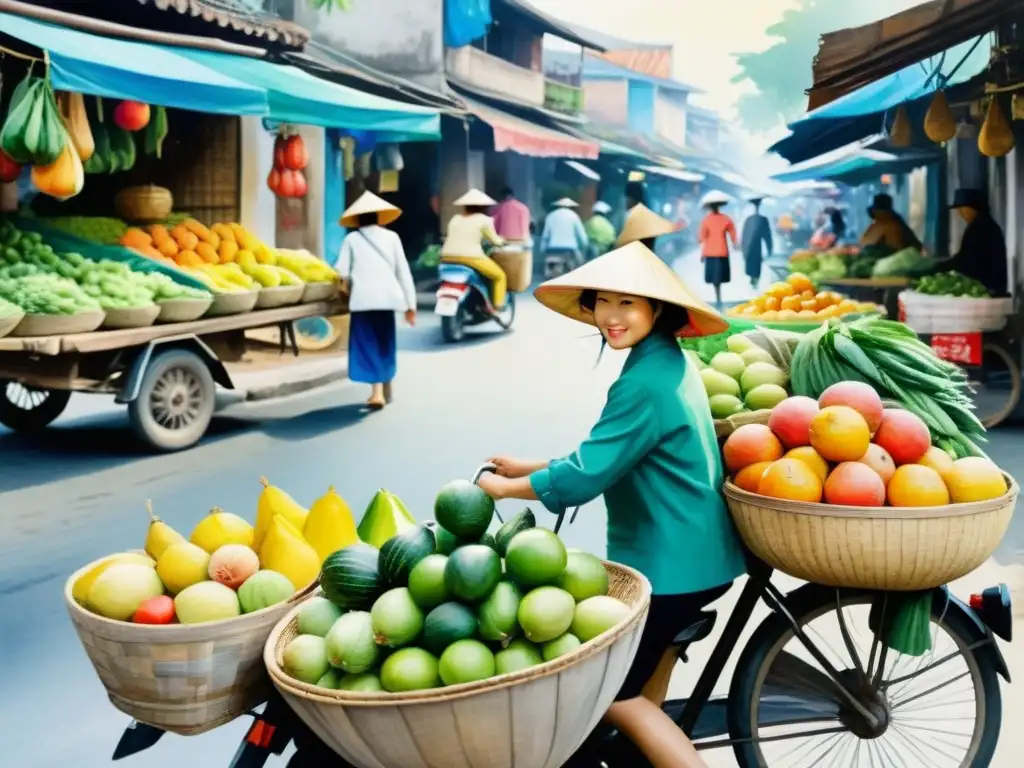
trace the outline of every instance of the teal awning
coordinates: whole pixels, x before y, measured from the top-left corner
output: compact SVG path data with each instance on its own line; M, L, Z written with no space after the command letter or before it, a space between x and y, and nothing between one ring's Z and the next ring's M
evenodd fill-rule
M294 66L274 64L263 60L191 49L180 49L179 53L199 65L266 89L270 117L272 121L376 132L381 131L404 136L403 140L430 138L435 139L440 137L440 118L438 110L404 103L362 92L346 86L316 77Z
M209 68L182 54L183 50L95 35L6 13L0 13L0 31L46 51L49 57L51 78L55 88L116 99L127 99L202 112L239 115L267 115L268 107L265 90Z

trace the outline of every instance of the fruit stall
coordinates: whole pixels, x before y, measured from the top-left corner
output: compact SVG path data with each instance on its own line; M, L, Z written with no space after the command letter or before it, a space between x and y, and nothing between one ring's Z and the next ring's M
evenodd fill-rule
M5 13L0 18L19 49L0 61L4 82L15 86L0 93L0 177L6 207L0 230L0 423L16 430L37 430L59 417L72 392L115 394L119 403L127 405L135 431L148 445L164 450L185 448L200 440L211 418L217 386L232 388L229 364L249 360L252 347L269 354L276 345L280 382L294 381L299 349L326 348L330 343L305 344L295 323L309 319L332 343L340 332L327 318L347 312L338 275L320 256L307 250L278 248L239 221L266 224L241 209L254 203L242 185L244 152L241 117L261 118L269 171L265 184L275 204L306 197L316 173L297 123L367 132L396 131L424 139L436 131L438 112L364 94L285 65L182 48L155 47L130 40L101 37ZM89 51L104 51L98 63Z

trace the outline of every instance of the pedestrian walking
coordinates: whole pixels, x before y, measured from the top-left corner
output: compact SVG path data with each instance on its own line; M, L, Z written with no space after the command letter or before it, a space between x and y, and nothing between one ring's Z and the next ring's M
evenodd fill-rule
M401 210L367 190L344 212L340 223L350 230L343 241L336 269L343 278L349 298L350 326L349 349L349 378L353 381L372 385L367 405L374 410L381 410L391 399L391 387L397 371L396 312L403 312L406 322L411 326L415 325L416 293L410 268L400 239L397 234L385 228L399 218Z
M723 332L729 325L715 312L692 295L680 278L641 242L632 242L537 288L537 300L555 312L599 329L603 345L630 352L595 427L575 452L549 462L498 456L491 458L497 474L484 474L478 481L481 488L496 499L538 500L555 515L603 495L607 511L607 557L641 571L651 582L653 594L648 616L633 663L605 719L635 743L653 766L706 766L684 733L662 709L670 673L675 664L674 637L698 618L702 609L727 593L734 580L745 572L743 551L720 493L723 471L707 397L697 369L678 348L676 334L709 335Z
M764 258L770 257L773 251L773 244L771 230L771 226L767 217L760 213L760 208L763 198L754 198L750 200L755 210L745 221L742 228L741 241L745 264L745 271L750 280L752 289L756 291L760 282Z
M730 240L733 247L737 246L737 236L734 223L729 216L721 212L721 208L729 202L730 198L720 191L710 191L702 198L700 204L709 211L701 223L699 238L706 282L714 287L717 308L722 308L721 293L721 286L731 281L730 256Z
M505 241L495 230L494 222L487 212L497 202L480 190L472 189L454 201L454 205L463 209L449 221L441 257L442 262L460 264L470 267L487 280L490 286L492 304L496 310L502 309L506 301L508 278L501 266L487 255L483 249L484 241L496 247L504 245Z

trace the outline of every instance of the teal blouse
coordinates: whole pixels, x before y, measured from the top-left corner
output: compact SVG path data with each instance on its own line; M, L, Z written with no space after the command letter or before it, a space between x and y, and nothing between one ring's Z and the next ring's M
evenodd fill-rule
M639 570L651 581L654 594L679 594L695 592L727 584L745 572L743 551L722 497L723 469L703 381L672 339L654 333L631 350L621 374L611 388L602 414L587 440L571 456L551 461L548 467L529 476L532 487L543 505L554 514L604 495L607 509L608 558Z

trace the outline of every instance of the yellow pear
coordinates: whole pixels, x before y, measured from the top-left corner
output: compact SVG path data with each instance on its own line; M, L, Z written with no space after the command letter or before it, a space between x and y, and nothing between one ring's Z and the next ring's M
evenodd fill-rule
M150 518L150 522L147 532L144 549L154 560L158 560L169 545L186 541L183 535L164 522L153 513L151 502L147 501L146 508Z
M303 530L308 511L296 502L291 496L281 489L271 485L264 476L260 481L264 487L258 501L256 524L252 546L256 551L260 553L263 541L269 530L273 518L278 515L283 515L293 527L299 531Z
M332 553L359 541L356 525L351 510L332 485L326 494L316 501L311 507L302 530L303 537L316 551L320 558L321 563Z
M239 516L214 507L209 514L200 521L190 536L190 541L212 555L219 548L228 544L240 544L248 547L252 547L254 536L254 529L248 522Z
M303 590L319 576L321 560L315 549L304 540L299 530L282 515L276 515L272 520L259 554L262 568L276 571L287 577L297 590Z
M103 559L75 581L72 587L72 596L79 604L86 605L91 586L102 573L115 564L129 564L146 565L155 569L156 563L149 555L138 552L126 552L112 555Z
M156 572L169 592L175 594L194 584L209 579L208 573L210 554L197 545L187 541L183 541L168 547L157 561Z

